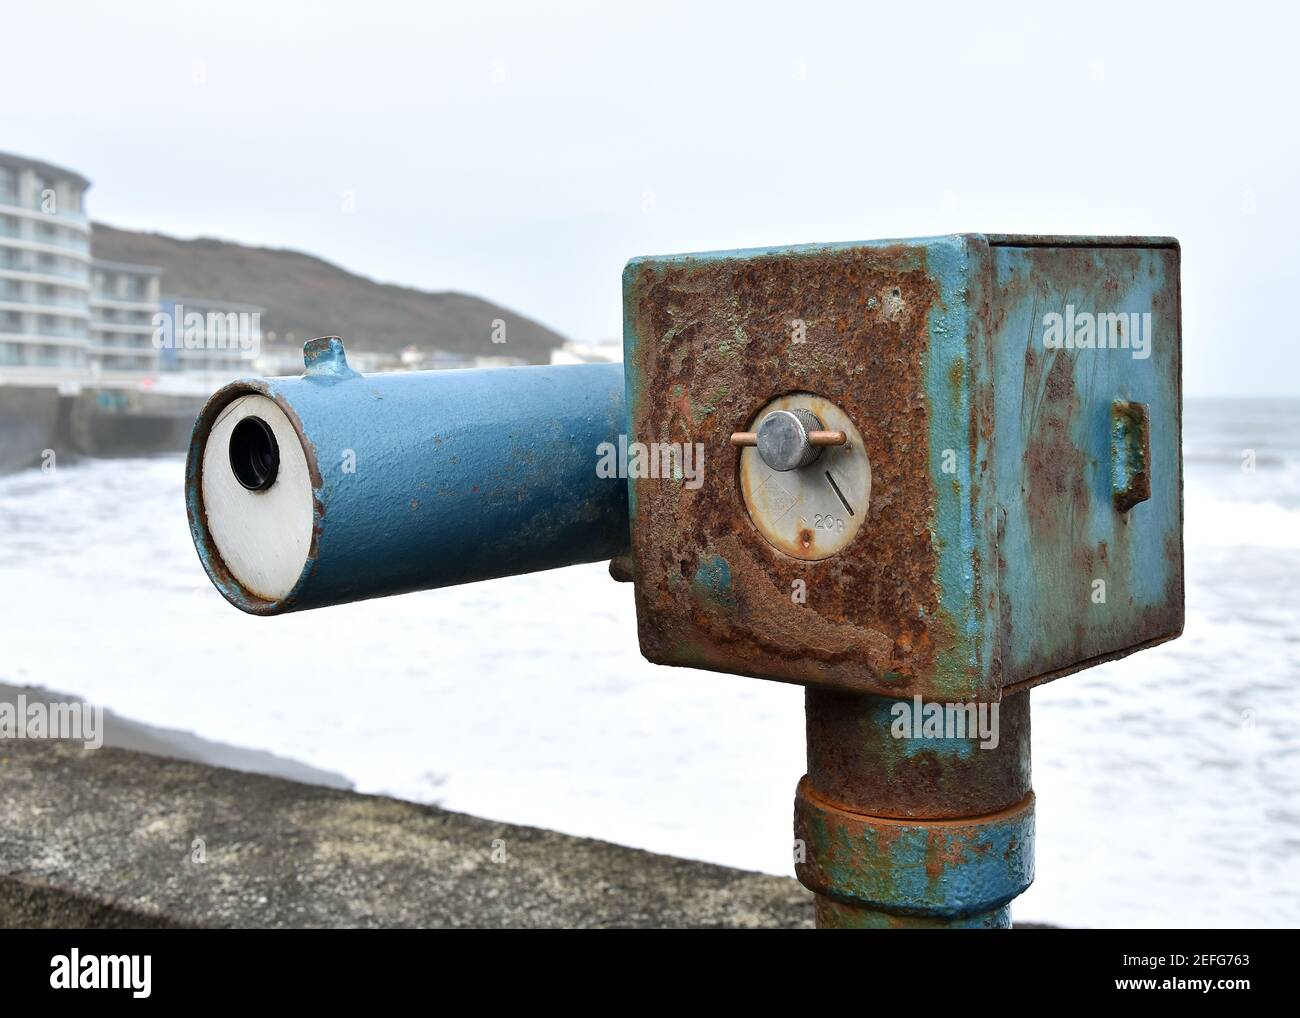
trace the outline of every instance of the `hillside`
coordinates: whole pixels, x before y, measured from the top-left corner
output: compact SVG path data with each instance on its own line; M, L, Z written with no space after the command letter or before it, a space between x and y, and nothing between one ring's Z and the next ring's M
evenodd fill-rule
M92 234L93 256L98 259L154 265L163 268L163 293L242 302L267 308L262 328L274 331L281 342L292 332L295 343L320 335L339 335L357 350L396 352L410 345L467 354L518 356L537 363L549 362L549 351L565 342L563 336L522 315L475 296L454 292L429 292L379 283L346 271L319 258L293 251L245 246L209 238L183 240L156 233L137 233L95 222ZM507 322L505 346L491 343L491 322L499 318Z

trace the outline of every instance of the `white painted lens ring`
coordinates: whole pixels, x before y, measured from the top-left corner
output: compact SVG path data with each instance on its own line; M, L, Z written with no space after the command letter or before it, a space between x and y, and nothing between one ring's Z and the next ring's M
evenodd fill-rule
M254 381L229 385L211 398L197 421L186 467L186 498L192 534L202 563L213 583L231 603L249 613L266 615L291 610L294 592L302 585L316 557L318 506L316 498L318 471L294 411ZM279 450L279 466L274 483L261 492L245 489L233 472L229 450L230 434L241 420L251 416L259 417L269 426Z

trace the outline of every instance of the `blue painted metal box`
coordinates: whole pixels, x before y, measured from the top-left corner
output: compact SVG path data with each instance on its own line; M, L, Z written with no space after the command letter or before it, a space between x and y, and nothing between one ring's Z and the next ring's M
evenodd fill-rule
M1174 239L963 235L917 240L823 245L635 259L624 272L625 358L631 441L649 447L699 448L704 462L697 480L629 471L632 553L641 646L649 660L862 692L953 700L990 699L1177 636L1183 625L1179 251ZM750 516L740 451L729 442L776 399L798 393L842 411L869 461L869 495L851 539L826 557L812 557L822 517L802 519L797 492L790 506L802 547L774 542Z

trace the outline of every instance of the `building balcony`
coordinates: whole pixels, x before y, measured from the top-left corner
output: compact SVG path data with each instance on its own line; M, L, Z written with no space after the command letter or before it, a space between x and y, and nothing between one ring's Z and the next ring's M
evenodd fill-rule
M161 361L160 352L147 343L136 345L118 345L100 342L92 338L86 350L93 355L114 356L145 357L157 362Z
M33 208L8 201L0 200L0 215L6 215L52 223L78 231L89 238L91 230L89 218L84 212L59 211L54 213L45 212L39 207Z
M44 300L38 302L23 300L8 300L0 299L0 312L9 311L82 319L89 321L91 316L88 309L84 303L64 306L56 303L52 304Z
M80 336L61 334L46 330L38 333L0 332L0 342L20 344L26 346L34 346L47 345L76 348L84 350L89 346L89 336Z
M89 264L91 260L90 247L88 242L83 245L71 246L56 244L24 236L18 233L0 228L0 249L10 249L69 258Z
M89 288L89 274L83 271L79 273L65 272L47 268L43 269L10 264L0 261L0 280L9 280L69 288L83 293Z
M152 336L156 327L151 323L123 323L94 319L91 323L91 328L104 332Z
M0 286L0 310L26 311L45 314L70 314L79 318L88 313L85 298L78 299L77 295L52 297L44 295L40 296L33 296L16 289L11 289Z
M92 292L89 303L92 308L111 310L147 312L151 314L160 313L161 307L159 300L137 299L130 299L107 296Z

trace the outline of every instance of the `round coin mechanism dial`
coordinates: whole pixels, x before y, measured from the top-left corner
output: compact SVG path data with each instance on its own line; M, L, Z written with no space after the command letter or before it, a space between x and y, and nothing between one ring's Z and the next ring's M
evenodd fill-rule
M733 442L740 446L739 480L742 497L752 522L767 541L786 555L803 560L821 560L841 552L854 538L866 518L871 495L871 470L861 433L841 408L824 398L808 393L796 393L777 398L759 410L749 424L749 431L733 435Z

